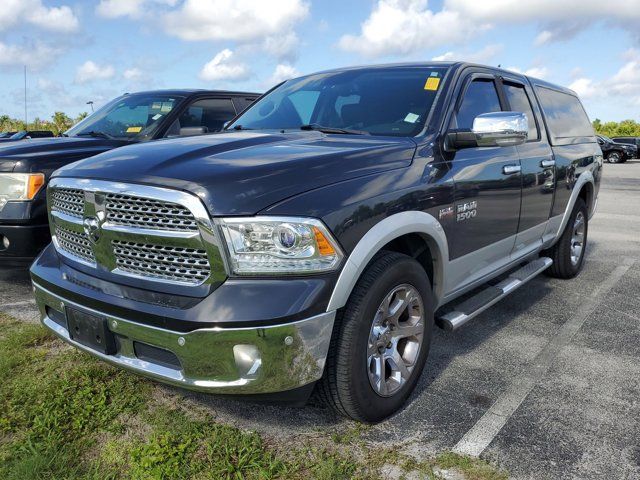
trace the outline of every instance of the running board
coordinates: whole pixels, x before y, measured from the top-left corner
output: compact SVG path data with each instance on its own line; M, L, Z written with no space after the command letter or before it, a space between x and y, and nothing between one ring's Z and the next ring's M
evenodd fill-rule
M436 318L436 323L445 330L449 331L453 331L459 328L473 318L483 312L502 299L535 277L540 273L550 267L553 262L549 257L541 257L528 263L519 269L513 272L505 279L496 285L487 287L475 295L454 306L453 311L450 311Z

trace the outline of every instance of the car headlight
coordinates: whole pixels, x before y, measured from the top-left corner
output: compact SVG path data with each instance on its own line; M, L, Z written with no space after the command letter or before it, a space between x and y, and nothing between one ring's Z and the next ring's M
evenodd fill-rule
M277 217L260 216L245 218L225 218L219 222L225 238L232 272L237 275L276 275L320 273L330 271L336 268L343 257L341 249L321 221L313 219L292 217Z
M45 182L45 176L41 173L30 174L20 173L0 173L0 210L10 201L28 201L33 199L37 193L43 186Z

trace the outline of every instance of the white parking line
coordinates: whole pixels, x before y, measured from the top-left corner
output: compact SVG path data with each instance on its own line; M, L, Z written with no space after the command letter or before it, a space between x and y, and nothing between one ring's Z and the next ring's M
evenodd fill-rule
M615 268L613 272L602 282L598 286L593 294L586 298L574 314L558 331L537 356L526 370L519 374L517 380L511 384L509 388L501 394L495 402L453 448L453 452L477 457L485 450L501 430L509 419L526 398L536 384L548 370L564 346L568 344L584 323L588 317L634 263L634 258L625 258L623 264Z

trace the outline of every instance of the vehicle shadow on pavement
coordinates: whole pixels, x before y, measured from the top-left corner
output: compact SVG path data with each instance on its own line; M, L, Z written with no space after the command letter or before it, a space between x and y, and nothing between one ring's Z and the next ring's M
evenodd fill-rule
M403 441L424 429L427 423L433 424L435 430L447 428L447 417L464 417L471 411L481 414L489 407L502 390L503 382L493 376L501 374L495 371L495 365L484 373L485 379L475 378L479 370L464 363L453 368L453 372L449 372L454 359L474 357L474 351L507 328L514 319L532 310L553 289L548 283L549 279L541 275L526 286L498 303L456 332L446 332L436 327L432 345L425 369L414 391L404 408L377 427L370 428L365 437L375 442L380 431L380 441L389 441L389 430L402 430L397 441ZM176 388L170 388L174 392L203 407L216 417L238 426L281 437L316 433L320 430L348 427L354 423L335 414L331 409L321 406L313 399L304 407L259 403L216 395L194 393ZM458 435L457 428L449 432L440 432L447 437ZM446 414L443 408L454 409Z

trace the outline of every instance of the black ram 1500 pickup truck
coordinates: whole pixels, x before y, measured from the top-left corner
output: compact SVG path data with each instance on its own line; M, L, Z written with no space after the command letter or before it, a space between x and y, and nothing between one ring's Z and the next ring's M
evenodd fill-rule
M577 275L583 267L589 220L595 211L603 159L591 125L577 96L570 90L511 72L465 63L422 63L332 70L288 81L270 91L230 124L228 133L129 146L59 169L49 185L48 196L52 243L33 264L31 274L43 324L71 344L103 360L160 381L207 392L301 400L316 387L320 397L343 414L368 422L380 421L401 407L415 386L425 364L435 325L454 330L543 271L564 279Z
M258 95L253 93L197 90L164 90L128 94L113 100L64 134L64 138L35 139L0 145L0 264L33 259L40 250L50 242L49 228L47 222L45 186L51 173L56 169L70 163L122 146L161 138L197 135L221 130L224 124L246 108Z

